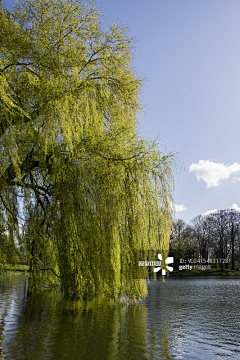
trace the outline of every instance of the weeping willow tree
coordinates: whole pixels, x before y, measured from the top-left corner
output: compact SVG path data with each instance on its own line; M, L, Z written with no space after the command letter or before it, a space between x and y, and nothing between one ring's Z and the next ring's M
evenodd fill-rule
M136 75L132 67L133 39L128 38L126 29L114 22L108 29L103 29L99 12L91 2L48 0L28 0L16 5L11 11L2 6L0 13L1 28L0 41L0 194L0 218L15 229L21 220L22 232L17 234L19 244L31 263L31 290L50 286L60 283L67 298L76 299L104 294L116 297L122 294L137 297L146 294L146 283L133 277L133 265L136 250L160 249L167 256L171 223L173 179L172 170L175 158L172 153L165 155L159 151L156 143L139 136L138 114L141 109L139 98L142 82Z

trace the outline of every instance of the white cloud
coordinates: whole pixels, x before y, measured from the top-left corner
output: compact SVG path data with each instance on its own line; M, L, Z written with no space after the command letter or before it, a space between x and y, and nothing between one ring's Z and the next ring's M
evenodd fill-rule
M182 212L186 210L189 210L184 206L186 205L180 204L175 204L174 207L175 208L175 212Z
M211 214L218 213L218 210L216 209L212 209L214 210L209 210L204 213L203 216L207 216Z
M234 177L232 181L234 183L239 182L240 181L240 177Z
M216 209L212 209L214 210L209 210L204 213L203 216L207 216L211 214L217 213L220 211ZM229 209L229 210L234 209L232 210L240 211L240 207L236 204L232 204L232 205Z
M229 208L237 211L240 211L240 207L236 204L232 204L231 208Z
M189 170L191 172L196 172L196 177L198 181L202 180L206 182L207 186L207 188L214 187L218 186L220 184L221 180L228 179L232 173L234 173L240 171L240 164L236 163L236 161L233 165L228 166L223 163L215 163L209 160L201 160L197 163L194 163L190 165Z

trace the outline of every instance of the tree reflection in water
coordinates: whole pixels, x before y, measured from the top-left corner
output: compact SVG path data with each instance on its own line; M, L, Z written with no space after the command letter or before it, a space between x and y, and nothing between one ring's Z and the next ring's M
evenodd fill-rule
M14 323L14 327L9 327L7 320L2 328L4 355L8 358L27 360L31 359L38 360L66 359L97 360L127 360L172 359L169 354L169 344L167 330L163 328L161 340L148 326L148 311L144 303L129 303L108 301L102 298L88 303L72 302L67 302L61 298L60 293L50 291L33 295L26 299L22 287L12 285L12 293L8 292L8 299L15 293L16 311L20 315L9 320ZM8 302L8 306L13 306L12 302Z

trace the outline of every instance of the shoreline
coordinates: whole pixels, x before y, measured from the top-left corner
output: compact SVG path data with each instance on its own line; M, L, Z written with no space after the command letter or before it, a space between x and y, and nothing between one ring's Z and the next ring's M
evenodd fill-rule
M229 277L229 276L233 277L240 276L240 271L232 270L228 270L226 269L222 271L223 270L216 269L218 270L176 270L169 274L170 277L176 277L195 276L201 276L199 277L206 276L204 277L211 276L224 276Z

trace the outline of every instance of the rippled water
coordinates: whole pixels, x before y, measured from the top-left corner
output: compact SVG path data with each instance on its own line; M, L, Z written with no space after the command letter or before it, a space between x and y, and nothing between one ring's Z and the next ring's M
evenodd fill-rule
M193 360L232 359L240 359L240 278L167 278L165 284L160 281L152 281L149 285L149 295L145 300L138 304L125 305L121 304L111 306L106 303L92 308L78 311L64 310L62 302L55 293L49 292L27 299L27 279L23 276L13 276L9 277L0 277L0 337L3 341L4 355L6 359L41 360L63 359L70 360L112 360L189 359Z

